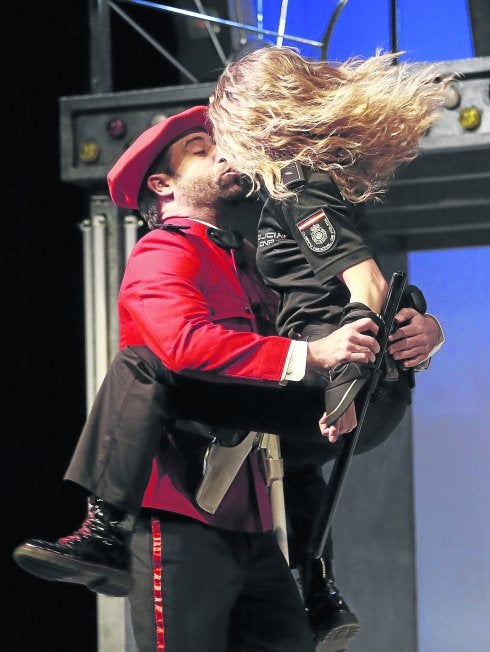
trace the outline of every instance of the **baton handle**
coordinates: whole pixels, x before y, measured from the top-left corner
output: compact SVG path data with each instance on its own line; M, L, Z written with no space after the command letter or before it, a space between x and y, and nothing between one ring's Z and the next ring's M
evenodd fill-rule
M326 543L350 461L353 455L365 418L371 398L376 389L381 372L381 368L389 343L389 336L392 332L395 320L406 284L407 274L401 270L393 273L381 312L384 325L380 340L380 350L375 360L374 369L362 406L355 430L349 434L342 435L338 451L326 489L314 525L308 548L308 553L317 559L321 557Z

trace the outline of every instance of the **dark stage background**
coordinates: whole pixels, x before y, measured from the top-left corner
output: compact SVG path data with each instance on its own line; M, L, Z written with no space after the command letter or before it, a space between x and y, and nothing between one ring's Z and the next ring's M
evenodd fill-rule
M11 561L11 549L28 537L58 538L77 527L85 508L84 498L70 492L61 479L85 415L82 264L80 234L77 225L84 213L84 198L80 190L59 182L58 103L59 95L88 92L88 31L85 2L54 2L48 6L43 2L12 6L13 17L2 21L2 119L1 176L3 201L1 221L1 283L6 329L4 337L2 406L2 517L1 648L10 652L24 652L41 648L56 652L67 650L86 652L96 649L96 597L81 587L49 583L26 574Z
M59 152L59 97L90 93L88 4L85 0L56 2L19 3L9 8L10 18L1 17L2 77L2 118L0 160L2 198L1 223L1 298L5 323L2 374L2 498L1 611L0 648L9 652L25 652L41 648L51 651L91 652L96 650L96 596L82 587L47 582L28 575L14 564L11 558L13 547L32 536L53 539L67 534L78 526L85 512L85 500L61 480L85 417L85 395L82 254L81 234L78 224L87 216L85 191L60 181ZM140 48L136 68L131 59L115 61L114 76L120 90L175 83L175 73L163 65L155 71L145 63L146 47ZM127 41L132 35L123 27L113 38Z

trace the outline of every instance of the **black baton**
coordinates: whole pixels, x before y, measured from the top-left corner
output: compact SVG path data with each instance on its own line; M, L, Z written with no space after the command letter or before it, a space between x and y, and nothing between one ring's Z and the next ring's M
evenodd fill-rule
M406 284L407 276L402 270L393 273L388 290L381 312L381 316L384 322L384 326L380 341L380 350L375 360L373 374L370 380L355 430L351 434L342 435L340 439L340 445L324 495L314 525L308 548L308 553L317 559L321 557L328 537L336 507L339 499L347 471L357 443L371 398L375 391L381 374L381 368L389 343L388 338L392 331Z

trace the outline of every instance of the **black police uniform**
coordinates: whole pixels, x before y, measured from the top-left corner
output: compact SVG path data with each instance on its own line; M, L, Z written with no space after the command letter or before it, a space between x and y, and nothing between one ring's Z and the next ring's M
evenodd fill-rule
M280 294L277 324L279 334L295 338L325 336L337 327L344 307L350 300L349 289L336 276L344 270L374 256L374 250L365 220L365 206L347 201L342 195L337 186L325 172L305 168L295 163L282 170L285 184L299 192L297 199L279 201L272 198L263 190L261 198L264 202L258 225L257 265L267 285ZM290 552L293 564L297 552L300 556L310 529L307 525L317 511L323 479L317 464L322 461L322 449L327 460L326 450L337 448L326 440L300 447L296 441L283 439L281 446L286 466L285 491L291 525L296 531ZM400 421L410 401L410 379L401 373L399 383L380 383L378 393L368 410L364 426L356 448L356 454L370 450L384 441ZM299 497L298 490L300 486L306 487ZM317 382L325 382L320 376L316 374ZM326 549L326 556L331 556L331 549Z
M349 302L349 290L336 276L342 271L367 259L372 258L373 254L360 230L362 224L363 208L346 201L326 173L299 168L293 186L300 185L298 200L279 201L263 196L265 201L258 227L257 264L266 284L278 292L281 297L277 321L278 334L289 336L302 333L307 325L338 324L343 307Z

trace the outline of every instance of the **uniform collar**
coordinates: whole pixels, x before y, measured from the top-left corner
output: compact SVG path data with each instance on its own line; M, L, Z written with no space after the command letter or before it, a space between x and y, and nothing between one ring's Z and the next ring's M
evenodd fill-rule
M243 235L234 229L223 229L197 218L190 217L184 218L176 218L168 217L161 222L159 227L165 230L179 231L182 232L192 227L188 225L182 224L175 224L173 220L188 220L206 227L206 234L211 241L222 249L228 250L233 249L237 250L241 248L243 243ZM167 223L171 221L173 223Z

